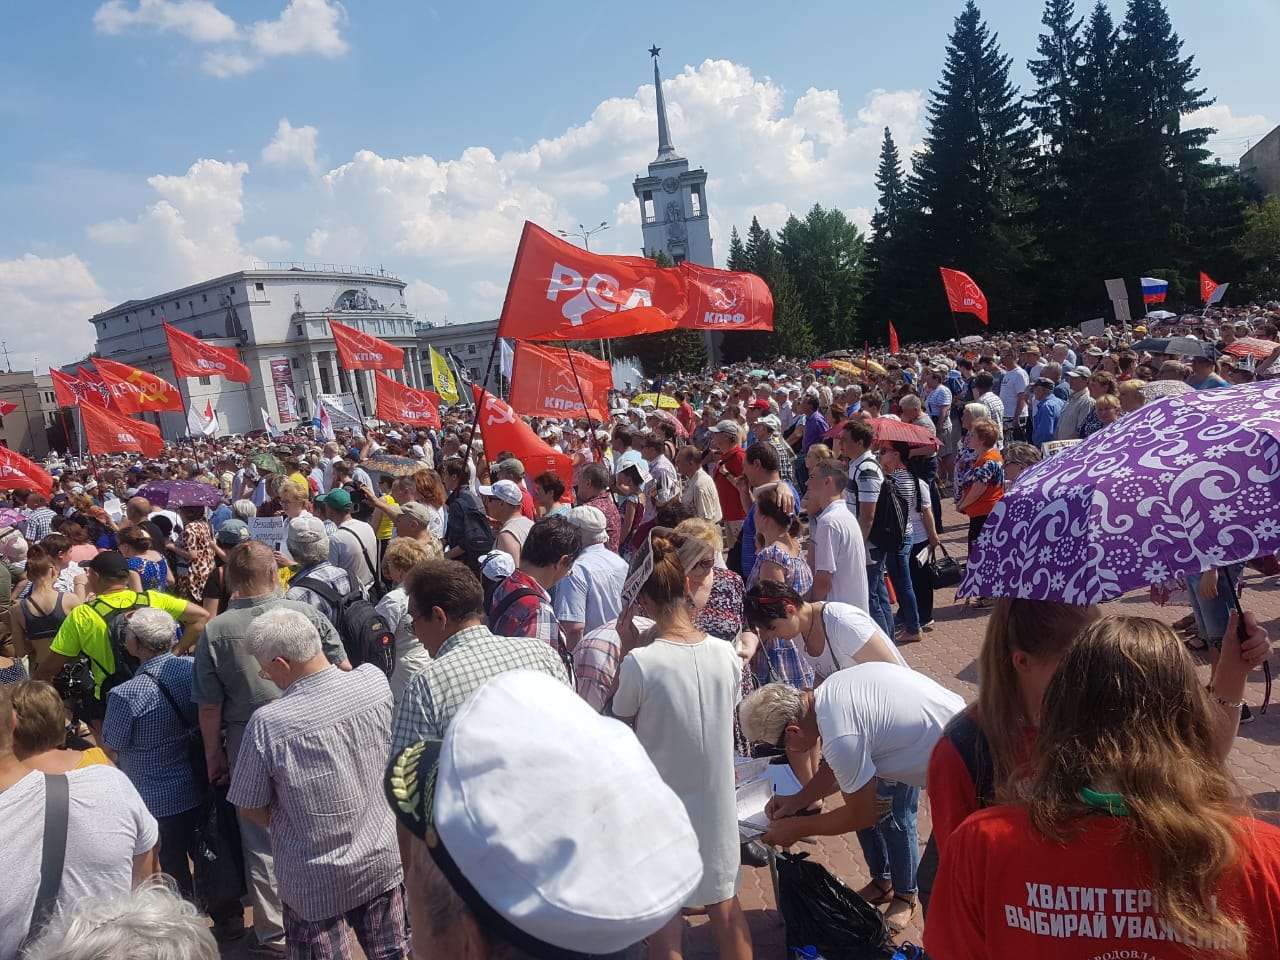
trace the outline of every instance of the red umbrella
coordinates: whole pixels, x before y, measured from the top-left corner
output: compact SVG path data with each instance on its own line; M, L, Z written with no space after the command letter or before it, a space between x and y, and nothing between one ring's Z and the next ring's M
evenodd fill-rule
M1225 352L1242 357L1254 357L1258 359L1265 359L1271 356L1280 344L1257 338L1238 338L1225 348Z
M884 442L904 442L913 446L925 446L936 448L941 446L939 439L926 428L887 417L880 417L872 420L875 441Z
M810 370L821 371L830 370L834 368L833 363L829 360L815 360L808 365Z

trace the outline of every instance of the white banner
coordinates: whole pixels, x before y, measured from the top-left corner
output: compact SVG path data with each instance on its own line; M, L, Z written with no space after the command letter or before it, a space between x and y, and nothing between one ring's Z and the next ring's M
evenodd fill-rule
M349 393L341 394L320 394L318 400L322 407L326 410L333 429L350 429L356 436L363 436L363 426L354 397Z

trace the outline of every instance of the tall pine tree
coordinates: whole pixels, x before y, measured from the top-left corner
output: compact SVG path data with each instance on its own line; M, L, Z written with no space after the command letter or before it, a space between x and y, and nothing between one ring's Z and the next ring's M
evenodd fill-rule
M958 267L970 273L988 295L993 323L1011 325L1021 320L1030 295L1024 276L1034 254L1030 217L1033 201L1030 185L1032 165L1032 137L1018 92L1009 79L1011 59L1000 52L998 38L988 30L974 1L968 0L949 39L941 82L928 103L928 132L910 181L914 204L923 212L909 240L919 260L938 266ZM951 323L939 281L922 287L935 293L923 302L930 328L919 332L942 334Z
M906 178L898 149L890 130L887 126L884 131L875 183L878 195L876 208L871 219L872 234L868 243L863 296L860 312L860 329L866 339L887 342L888 323L893 322L898 330L909 336L915 333L915 325L909 318L912 305L912 271L904 256L903 225L911 214Z

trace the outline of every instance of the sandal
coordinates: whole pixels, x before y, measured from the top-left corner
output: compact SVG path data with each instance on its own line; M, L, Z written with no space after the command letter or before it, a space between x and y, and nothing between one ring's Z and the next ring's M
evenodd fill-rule
M1208 644L1195 633L1191 633L1183 642L1185 647L1191 651L1203 651L1208 649Z
M857 895L864 899L867 903L878 908L891 903L894 898L892 883L874 877L866 886L857 891Z
M919 905L917 897L901 895L895 893L892 897L890 908L885 915L885 924L891 937L895 938L901 935L907 926L913 921ZM896 917L890 918L893 911L893 904L902 903L909 907L904 916L900 909Z

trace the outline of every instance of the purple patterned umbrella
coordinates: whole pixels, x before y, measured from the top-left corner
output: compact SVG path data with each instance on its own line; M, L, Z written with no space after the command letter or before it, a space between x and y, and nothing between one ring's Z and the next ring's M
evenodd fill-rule
M1097 603L1170 578L1280 552L1280 381L1266 381L1167 397L1147 405L1069 449L1025 470L999 500L975 545L957 595L1030 598L1082 605Z
M189 506L199 506L215 508L222 504L224 499L219 487L187 480L155 480L148 483L138 490L138 495L145 498L154 506L161 508L171 508Z

